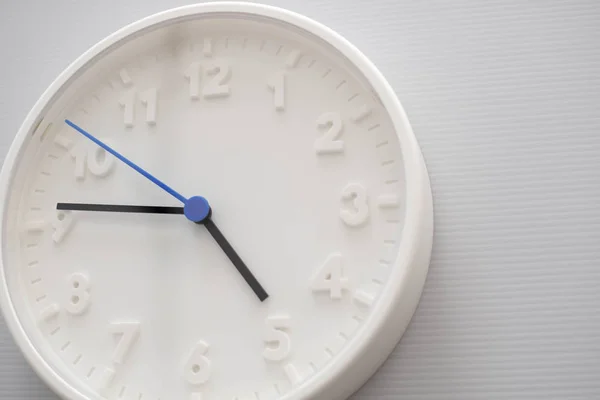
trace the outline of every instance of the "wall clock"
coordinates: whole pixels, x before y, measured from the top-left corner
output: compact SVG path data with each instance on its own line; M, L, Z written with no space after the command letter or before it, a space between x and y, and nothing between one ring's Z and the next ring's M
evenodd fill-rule
M423 158L404 111L388 83L369 60L339 35L306 17L273 7L242 3L209 3L174 9L144 19L122 29L90 49L65 70L42 96L25 120L9 152L0 177L2 205L0 296L3 313L18 345L34 369L57 394L71 400L251 400L346 399L376 371L400 339L418 303L429 264L433 226L431 192Z

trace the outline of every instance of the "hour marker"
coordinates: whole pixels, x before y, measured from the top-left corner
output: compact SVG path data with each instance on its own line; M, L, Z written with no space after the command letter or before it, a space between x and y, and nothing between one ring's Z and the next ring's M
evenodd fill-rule
M256 398L260 400L275 400L279 398L279 396L278 389L274 387L271 387L258 393L256 393Z
M71 148L73 143L72 140L60 135L57 135L54 139L54 143L58 145L58 146L68 150L69 149Z
M60 307L56 304L51 304L43 309L40 313L40 320L47 321L55 317L59 314L60 310Z
M213 54L213 49L212 42L211 38L204 38L203 43L203 52L204 56L209 57L211 57Z
M368 105L364 104L355 112L355 113L351 118L353 121L357 123L363 120L370 115L372 111L370 107Z
M330 349L326 347L324 350L325 353L329 359L334 357L334 354L331 349Z
M379 208L395 208L399 206L399 200L398 196L394 195L380 195L377 200Z
M368 131L372 131L380 127L380 124L375 124L373 125L368 128Z
M48 124L42 133L40 137L40 141L42 141L44 140L46 136L53 124L51 123L49 124Z
M30 221L26 223L25 227L27 232L39 232L44 230L46 225L45 221L41 220L36 220L38 221Z
M107 367L101 372L101 375L98 382L98 387L101 393L102 394L106 394L107 391L115 376L115 370L111 368Z
M333 339L329 341L327 348L327 349L331 350L332 354L337 354L342 350L346 343L346 339L338 334Z
M297 369L293 364L289 363L288 362L283 368L286 375L292 386L294 386L298 384L302 381L302 378Z
M344 321L342 326L341 327L342 331L341 333L347 338L349 338L355 333L359 326L359 322L353 318L349 318Z
M374 300L374 296L370 293L366 292L362 290L357 290L354 295L354 300L355 300L362 305L367 306L371 306Z
M130 86L132 82L132 80L130 76L128 71L124 68L120 70L119 75L123 84L126 86Z
M292 68L296 67L301 57L301 53L297 50L292 50L288 55L285 62L286 67L291 69Z

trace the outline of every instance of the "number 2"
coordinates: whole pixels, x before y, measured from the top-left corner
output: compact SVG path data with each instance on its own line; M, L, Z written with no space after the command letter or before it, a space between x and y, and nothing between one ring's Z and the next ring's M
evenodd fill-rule
M344 142L338 139L342 132L343 126L340 114L335 112L328 112L321 115L317 120L317 125L319 129L323 128L327 129L324 135L316 139L314 146L317 154L325 154L340 153L344 151Z

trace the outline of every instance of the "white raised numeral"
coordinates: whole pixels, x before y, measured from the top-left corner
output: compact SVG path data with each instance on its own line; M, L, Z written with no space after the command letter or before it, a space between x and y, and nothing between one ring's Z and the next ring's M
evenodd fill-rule
M70 211L58 211L53 214L51 225L54 231L52 235L53 242L60 243L72 227L74 221L72 215Z
M88 277L82 273L74 273L68 277L69 292L70 294L69 300L65 308L70 314L79 315L85 312L88 308L90 304L90 282Z
M149 88L139 94L139 100L141 101L142 105L146 107L145 120L148 125L152 125L156 124L157 106L158 92L157 88ZM134 90L130 90L123 95L119 102L119 103L123 109L124 123L127 128L133 127L135 122L135 107L138 96Z
M267 318L266 322L267 328L265 332L265 337L264 341L268 344L263 353L264 358L270 361L280 361L289 355L291 348L291 340L289 334L284 331L284 329L289 329L290 325L290 318L286 316L272 316Z
M351 200L353 211L343 207L340 211L340 217L348 226L359 226L365 223L369 216L369 210L367 193L365 188L361 184L355 183L349 183L343 190L341 194L342 201L347 201Z
M149 125L156 125L157 101L157 88L150 88L145 91L140 93L140 99L142 103L146 108L146 123Z
M113 334L121 336L116 347L112 358L114 363L122 364L125 357L139 336L140 328L140 323L136 321L131 322L114 322L110 324L110 329Z
M200 385L208 381L211 373L211 362L205 355L208 351L209 345L203 341L199 341L195 346L190 355L189 355L184 367L184 376L188 383L192 385Z
M317 125L319 129L326 129L324 135L316 139L314 146L317 153L318 154L339 153L344 151L344 142L338 139L342 132L343 126L340 114L335 112L328 112L321 115L317 120Z
M197 100L199 97L200 75L201 71L201 66L200 62L192 62L184 74L189 81L189 95L192 100Z
M206 69L206 74L209 78L202 92L204 97L206 98L227 97L230 93L230 88L226 83L231 76L231 70L228 64L220 60L218 60L210 64Z
M109 174L115 164L115 160L113 156L109 154L102 148L98 146L88 147L84 144L80 144L71 149L70 153L75 161L75 178L81 180L85 178L86 170L98 177L103 177Z
M344 276L343 263L343 258L341 254L337 253L329 255L325 262L317 271L311 280L311 287L313 291L329 291L331 299L341 299L343 290L348 288L348 278Z
M281 72L277 72L268 82L268 86L273 92L274 107L278 111L283 111L285 108L285 81L286 77L285 73Z
M134 108L136 96L136 92L132 90L125 93L122 97L119 102L120 106L123 108L124 118L124 122L125 126L129 128L133 127L134 123Z

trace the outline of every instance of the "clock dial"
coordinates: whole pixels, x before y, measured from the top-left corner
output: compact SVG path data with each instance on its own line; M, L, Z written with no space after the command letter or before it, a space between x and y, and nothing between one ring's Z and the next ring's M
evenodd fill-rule
M114 45L86 64L49 102L18 155L5 212L3 239L3 270L11 302L30 345L51 371L73 389L73 398L147 400L183 399L198 400L264 400L307 398L317 393L308 386L331 373L350 354L367 348L370 335L380 328L375 318L391 311L385 293L398 290L396 280L408 272L408 266L398 261L405 235L408 208L407 175L425 173L421 164L407 168L398 128L368 78L328 42L287 23L249 15L220 13L156 24ZM208 202L198 225L186 210L195 195ZM130 161L176 192L177 196L134 170Z

